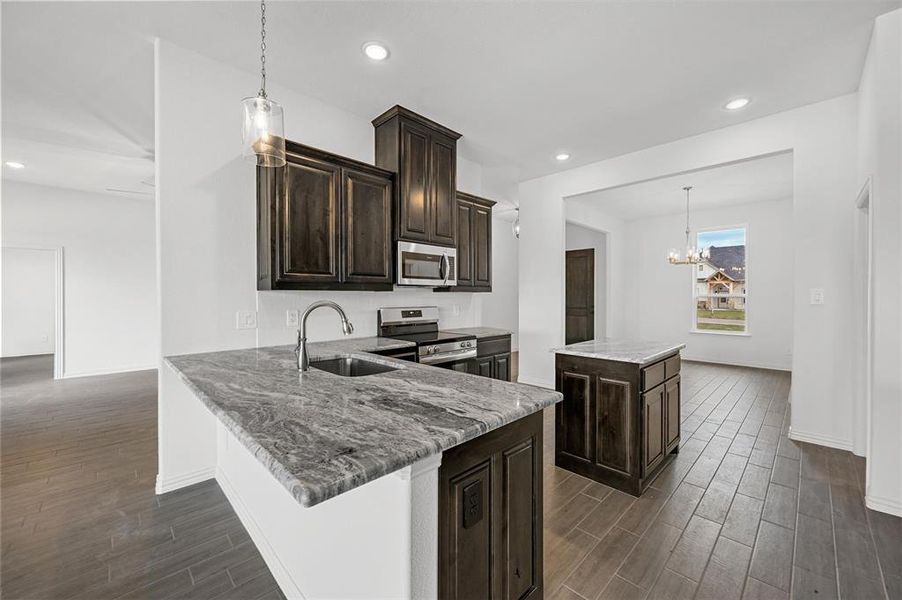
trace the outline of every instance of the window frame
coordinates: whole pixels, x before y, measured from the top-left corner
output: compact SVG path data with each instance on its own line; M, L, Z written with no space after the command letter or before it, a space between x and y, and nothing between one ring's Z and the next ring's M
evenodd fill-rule
M697 282L698 268L692 269L691 286L691 309L689 334L695 334L746 337L751 337L751 326L750 313L751 296L748 283L750 279L750 228L747 222L738 224L696 228L693 233L696 245L698 244L698 235L705 232L722 231L734 229L743 229L745 233L745 285L746 291L744 295L745 299L745 331L730 331L699 329L697 325Z

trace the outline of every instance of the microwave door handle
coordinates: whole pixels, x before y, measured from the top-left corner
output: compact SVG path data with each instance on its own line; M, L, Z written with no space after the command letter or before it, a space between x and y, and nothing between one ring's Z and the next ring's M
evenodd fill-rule
M442 258L442 271L443 275L439 274L443 277L443 286L447 285L448 278L450 273L450 260L447 253L443 253Z

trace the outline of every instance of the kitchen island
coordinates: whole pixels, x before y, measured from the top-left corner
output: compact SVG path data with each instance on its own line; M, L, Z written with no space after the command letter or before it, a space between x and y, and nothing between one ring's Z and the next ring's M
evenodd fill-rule
M615 339L601 339L577 343L555 349L556 388L565 398L556 408L555 463L559 466L636 496L640 495L680 447L680 350L686 345Z
M160 492L215 476L287 596L309 598L424 598L481 596L482 573L486 584L524 592L516 597L541 597L541 410L560 400L560 393L476 376L373 354L401 349L407 342L383 338L361 338L308 344L312 365L322 360L355 358L368 368L385 371L363 376L343 376L315 368L300 374L291 345L167 357L160 377L176 377L184 383L185 393L161 407L161 420L168 420L167 435L160 438ZM501 552L500 536L513 536L527 551ZM182 456L195 467L181 477L172 474ZM518 494L504 494L502 483L516 485Z

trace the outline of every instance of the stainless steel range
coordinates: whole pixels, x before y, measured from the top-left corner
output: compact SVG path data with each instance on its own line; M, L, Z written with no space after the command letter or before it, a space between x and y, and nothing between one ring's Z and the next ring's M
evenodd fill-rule
M461 363L477 356L477 341L475 335L443 331L438 329L439 315L438 307L432 306L423 307L402 307L380 308L378 314L379 336L415 342L417 348L418 362L449 368L454 368Z

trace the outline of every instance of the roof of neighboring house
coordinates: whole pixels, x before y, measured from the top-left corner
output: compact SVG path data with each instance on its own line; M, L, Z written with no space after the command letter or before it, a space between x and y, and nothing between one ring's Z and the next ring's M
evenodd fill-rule
M709 249L710 255L707 261L713 268L727 276L734 281L745 281L745 245L738 245L736 246L716 247L712 245Z

